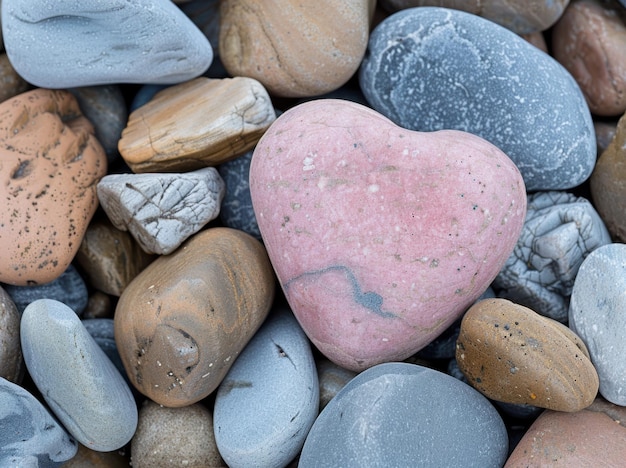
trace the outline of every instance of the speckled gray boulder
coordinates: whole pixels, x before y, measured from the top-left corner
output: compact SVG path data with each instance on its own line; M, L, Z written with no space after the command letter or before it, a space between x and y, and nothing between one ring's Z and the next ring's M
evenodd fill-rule
M371 34L367 52L358 76L363 93L372 107L402 127L420 131L434 131L442 129L456 129L479 135L497 146L507 154L519 168L529 191L544 190L561 190L578 186L590 176L596 160L595 134L590 113L584 97L573 77L555 60L512 32L484 18L460 11L435 7L420 7L400 11L383 20Z
M590 202L584 198L565 192L556 192L539 192L528 196L527 213L524 225L516 246L493 283L499 297L505 298L530 308L540 314L561 322L566 322L568 317L569 300L578 270L586 257L597 248L611 242L608 230Z
M57 301L42 298L30 304L23 313L21 323L21 342L26 366L34 382L53 412L73 437L88 448L98 451L112 451L120 448L130 441L136 429L138 416L136 404L130 389L118 371L87 331L75 313L67 306Z
M364 467L418 466L433 467L480 467L503 466L507 456L508 438L504 424L498 413L485 397L468 385L448 375L429 368L407 363L383 363L365 370L347 384L328 404L315 421L305 442L299 461L299 468L319 466Z
M582 264L578 272L572 293L569 312L569 326L584 342L599 376L599 392L607 400L617 405L626 406L626 244L615 243L603 246L591 253Z
M78 445L57 422L48 411L36 398L23 388L0 377L0 467L55 467L76 456Z
M310 428L318 414L319 400L318 376L309 341L290 310L281 309L273 312L241 353L218 388L214 408L214 430L217 446L222 457L229 467L270 466L278 467L287 465L299 452Z
M64 88L117 83L156 83L167 84L184 82L200 75L210 66L213 56L211 45L205 35L169 0L84 0L79 2L66 0L2 0L2 26L5 48L15 70L25 79L36 86L47 88Z

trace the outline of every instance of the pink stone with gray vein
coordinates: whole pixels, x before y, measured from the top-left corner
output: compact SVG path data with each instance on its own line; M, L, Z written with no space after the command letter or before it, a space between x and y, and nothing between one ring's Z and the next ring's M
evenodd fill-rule
M286 112L269 128L255 149L250 172L250 188L256 216L268 253L292 310L311 340L325 356L344 368L359 371L382 362L405 359L431 342L486 290L510 254L522 228L526 209L525 187L518 169L505 154L482 138L458 130L423 133L402 129L377 112L353 102L326 99L304 103Z

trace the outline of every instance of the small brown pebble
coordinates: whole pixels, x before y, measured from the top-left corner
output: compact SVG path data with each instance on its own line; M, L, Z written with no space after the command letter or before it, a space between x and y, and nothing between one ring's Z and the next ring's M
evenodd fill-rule
M21 349L20 336L20 321L21 317L15 304L7 292L0 286L0 377L15 383L20 384L23 377L25 368Z
M87 306L82 317L83 319L106 318L113 318L113 310L111 298L109 295L101 291L95 290L89 297Z

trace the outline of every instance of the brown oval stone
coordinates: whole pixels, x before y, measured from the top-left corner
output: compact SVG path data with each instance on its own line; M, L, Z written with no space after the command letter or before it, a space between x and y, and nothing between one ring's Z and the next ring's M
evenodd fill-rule
M75 98L67 91L35 89L0 103L0 228L0 281L16 285L32 285L53 281L66 270L78 250L84 233L98 205L96 186L98 180L106 174L107 164L105 153L95 137L92 125L81 113Z
M219 55L227 71L234 76L248 76L259 80L272 95L283 97L303 97L320 95L335 90L347 82L357 70L367 47L371 9L369 0L356 0L342 1L324 0L312 2L287 2L275 0L228 0L221 3L220 20Z
M21 317L15 304L7 292L0 286L0 377L18 384L20 383L24 374L25 367L21 349L20 334L20 321Z
M160 257L139 274L126 288L119 299L115 315L115 338L120 355L130 380L139 391L161 405L175 407L190 405L206 397L215 390L239 354L267 316L273 300L275 284L272 268L263 245L253 237L241 231L220 227L202 231L185 242L172 254Z
M616 9L594 0L580 0L569 4L564 13L553 29L552 34L552 51L554 58L562 64L572 75L581 87L592 113L604 116L613 116L622 114L626 109L626 53L626 26L619 17Z
M597 395L599 383L598 376L585 345L577 335L561 323L540 315L527 308L504 299L494 298L478 302L467 311L462 321L457 344L456 357L459 367L472 386L491 399L508 403L525 404L561 411L572 412L589 406Z
M127 124L118 143L118 150L134 173L155 172L183 172L221 164L243 154L254 147L260 138L276 117L272 103L266 90L257 80L243 77L216 79L201 77L166 89L156 94L154 98L131 113Z
M611 404L598 397L589 408L573 413L567 413L545 410L530 427L514 450L505 464L505 468L549 466L588 467L596 466L615 467L624 466L626 458L626 408Z

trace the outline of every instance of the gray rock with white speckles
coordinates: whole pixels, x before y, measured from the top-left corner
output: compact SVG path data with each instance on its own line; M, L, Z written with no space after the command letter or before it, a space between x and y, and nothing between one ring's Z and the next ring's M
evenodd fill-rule
M578 270L586 257L597 248L611 242L608 230L590 202L584 198L565 192L539 192L528 196L527 213L524 225L516 246L493 284L498 296L526 306L540 314L561 322L566 322L568 317L569 300Z
M520 170L529 191L546 190L563 190L577 186L589 177L595 165L596 155L595 135L591 116L584 97L574 79L559 63L512 32L481 17L460 11L434 7L421 7L403 10L383 20L371 34L367 52L359 74L361 88L371 106L404 128L421 131L434 131L442 129L456 129L479 135L499 147L513 160Z
M620 406L626 406L626 341L624 333L626 328L626 245L615 243L600 247L589 255L582 264L577 275L571 297L569 312L569 326L586 344L592 361L598 373L600 394L609 401Z
M145 252L166 255L172 252L189 237L218 216L225 189L224 183L216 169L209 167L186 173L111 174L102 178L97 187L98 198L104 210L115 227L122 230L128 230Z

